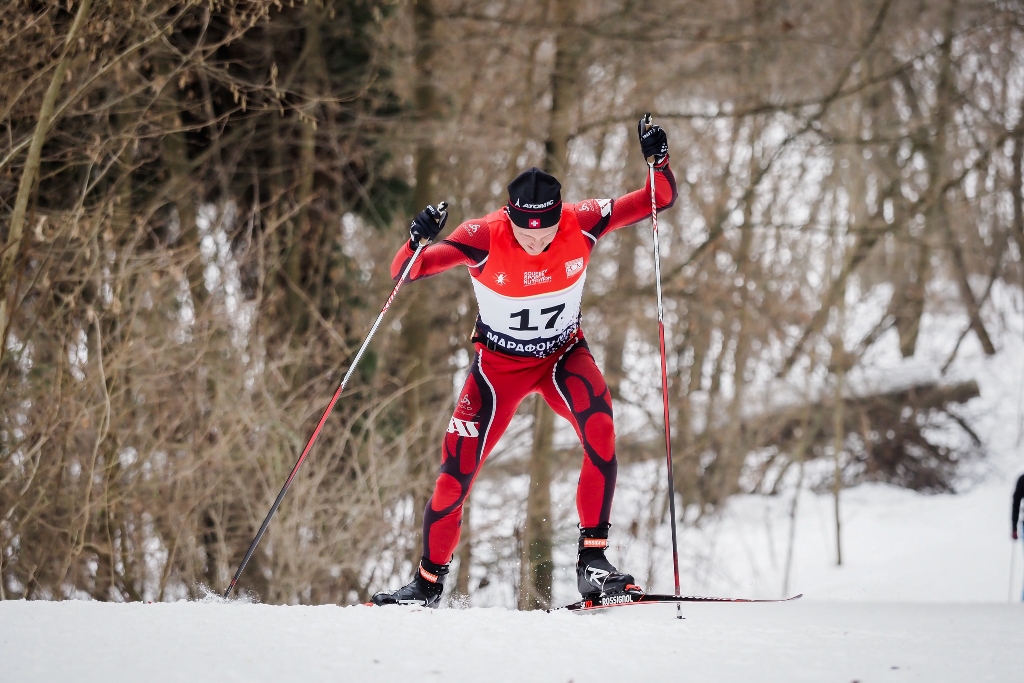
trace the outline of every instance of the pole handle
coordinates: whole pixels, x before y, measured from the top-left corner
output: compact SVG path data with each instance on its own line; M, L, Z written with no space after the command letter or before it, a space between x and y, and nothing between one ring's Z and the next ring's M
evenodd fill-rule
M447 216L447 211L449 204L445 201L439 201L436 207L439 213L443 216ZM418 243L420 247L426 247L431 241L425 238L421 238Z
M649 131L653 126L652 115L650 112L646 112L644 119L644 132ZM653 167L656 160L654 156L645 158L649 166Z

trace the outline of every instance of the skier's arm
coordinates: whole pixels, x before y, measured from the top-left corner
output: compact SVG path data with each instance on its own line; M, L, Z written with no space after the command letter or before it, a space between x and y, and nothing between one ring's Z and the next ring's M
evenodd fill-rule
M478 221L467 221L460 225L445 239L424 248L409 274L409 280L415 280L437 274L454 267L462 265L472 268L480 266L487 256L489 244L489 234L486 224L482 224ZM391 270L392 279L398 280L415 251L410 243L406 242L393 259Z
M651 216L651 204L650 173L644 188L627 194L615 200L589 200L578 205L577 214L582 230L590 236L594 242L614 230L635 224ZM655 197L659 213L673 205L678 196L676 182L666 154L661 165L655 167Z

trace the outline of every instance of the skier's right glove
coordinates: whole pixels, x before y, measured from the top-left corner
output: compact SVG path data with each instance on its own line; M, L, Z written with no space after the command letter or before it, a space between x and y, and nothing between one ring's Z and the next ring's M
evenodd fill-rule
M440 211L432 205L429 205L414 218L410 227L411 243L412 248L415 249L419 244L421 240L432 241L443 229L447 220L447 212Z
M647 116L640 118L638 125L638 135L644 158L647 159L654 157L654 166L661 166L668 154L668 148L667 135L661 127L657 125L653 125L648 129L646 126Z

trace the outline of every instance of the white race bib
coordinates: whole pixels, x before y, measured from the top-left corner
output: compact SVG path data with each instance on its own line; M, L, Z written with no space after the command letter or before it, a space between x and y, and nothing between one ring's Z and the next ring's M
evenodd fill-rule
M580 310L586 275L585 270L572 285L560 291L525 297L511 297L503 295L481 283L476 277L472 279L479 309L478 325L480 334L499 349L515 355L542 357L549 355L566 343L579 328Z

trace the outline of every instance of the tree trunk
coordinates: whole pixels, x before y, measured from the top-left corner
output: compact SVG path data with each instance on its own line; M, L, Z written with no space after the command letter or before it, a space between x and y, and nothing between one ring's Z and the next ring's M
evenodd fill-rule
M1017 242L1020 259L1020 267L1024 278L1024 191L1022 187L1024 183L1024 121L1021 121L1016 128L1014 138L1014 150L1011 157L1012 167L1012 183L1011 188L1013 224L1013 235Z
M0 251L0 359L2 361L6 345L9 317L8 301L12 294L11 284L14 279L15 265L19 252L29 200L40 165L42 147L53 121L53 112L79 32L91 8L91 0L83 0L78 9L41 105L35 129L22 172L11 218L7 239Z
M311 244L310 205L313 195L313 186L316 158L318 99L326 81L326 75L319 27L324 18L315 3L306 7L305 43L303 51L304 69L304 95L307 102L298 124L300 128L298 175L295 201L298 208L285 265L285 274L289 281L287 296L288 310L292 323L292 330L296 337L302 336L308 329L311 314L309 298L303 295L303 288L309 286L309 278L303 278L303 258L307 248L315 252L316 246Z
M613 399L621 400L621 383L624 378L623 356L626 340L629 330L629 322L631 310L635 304L631 299L624 296L615 301L615 310L611 311L613 318L609 320L605 359L605 378ZM635 291L636 286L635 263L635 255L639 240L639 226L618 231L619 246L617 257L617 267L615 281L615 291L622 293Z
M977 336L986 355L994 355L996 350L981 317L981 305L970 286L968 268L964 254L945 208L945 203L940 196L939 203L940 209L937 213L937 218L943 222L948 246L961 297L967 310L971 327Z
M162 105L164 109L162 120L165 132L161 142L161 153L166 163L169 176L167 181L172 190L171 200L177 214L179 227L177 240L178 250L185 255L185 271L197 318L200 309L207 299L207 293L201 255L197 221L196 186L188 180L192 170L188 157L187 145L176 97L173 79L167 79Z
M751 276L752 264L750 256L754 231L742 228L739 244L733 258L740 279L733 296L738 310L727 332L723 329L725 338L718 366L720 368L733 338L736 344L733 353L733 396L728 408L729 422L721 439L721 451L716 462L716 473L722 498L729 496L739 490L739 482L747 451L744 444L742 430L738 428L741 423L746 385L745 369L750 356L752 336L749 330L750 317L748 302L750 294L747 284ZM751 154L748 164L748 177L756 177L759 161L757 155ZM752 202L746 201L742 207L744 227L751 224ZM760 122L752 122L751 140L760 137ZM712 423L712 413L708 413L708 430L715 429ZM713 385L711 393L716 394L719 387ZM750 64L749 58L744 62Z
M436 297L432 296L434 282L422 281L402 291L408 306L401 320L400 348L405 368L405 383L411 387L404 395L403 406L410 435L409 446L412 453L413 502L417 525L421 522L423 510L429 499L428 474L433 469L435 452L424 436L424 421L430 413L424 403L429 400L429 392L422 382L431 374L431 338L432 307L436 305ZM418 212L434 201L437 162L433 127L441 113L434 81L433 58L436 48L434 35L436 15L432 0L414 0L412 9L415 39L414 65L416 76L414 92L415 118L422 135L415 152L415 182L411 211ZM410 560L418 561L419 550L414 547Z
M545 144L545 170L558 178L563 178L568 162L568 147L573 121L573 106L577 100L579 91L580 61L586 46L586 39L572 28L578 14L579 0L553 0L554 24L556 28L554 68L551 79L551 89L552 101L549 134Z
M833 446L834 454L834 468L833 489L837 560L837 566L842 566L841 524L840 509L840 495L842 488L842 463L841 458L844 440L844 407L842 395L845 373L842 367L842 361L838 360L836 376L836 399L834 411L834 442ZM837 341L841 345L841 336ZM842 355L841 347L838 355Z
M840 496L843 485L842 473L843 469L842 455L845 438L845 422L843 393L848 362L844 339L845 323L845 307L846 285L845 279L836 299L836 329L831 343L832 347L830 364L835 372L835 403L833 413L833 436L834 472L833 483L834 515L836 538L837 566L842 566L841 524L840 509ZM838 225L832 238L837 241L841 238Z
M531 480L527 503L527 514L523 540L524 566L521 571L520 608L537 609L550 603L553 572L553 528L550 499L551 461L553 452L554 412L538 397L534 414L534 436L529 468ZM571 27L577 15L579 0L553 0L552 7L556 29L554 68L551 79L552 105L548 138L545 143L545 171L563 179L567 166L568 147L572 123L572 107L578 95L579 62L586 43Z
M466 602L466 606L468 606L470 574L472 559L472 529L470 523L470 513L468 500L464 505L459 547L457 553L459 564L453 594Z
M952 69L952 44L955 18L958 0L949 0L944 21L943 38L938 54L939 77L936 86L936 98L934 124L935 135L920 146L928 166L929 178L927 193L923 199L924 226L917 238L918 257L916 270L911 278L911 286L905 289L902 298L903 305L897 315L895 323L899 331L901 353L906 358L914 354L924 308L927 283L931 275L931 245L929 238L934 231L936 221L941 219L940 213L942 209L941 187L945 177L944 164L946 151L947 127L956 91ZM927 135L927 123L922 123L922 131Z
M554 565L552 556L553 542L553 530L550 491L552 476L554 415L541 396L537 395L535 399L533 449L529 465L530 485L527 501L526 523L523 538L523 553L519 597L519 608L523 610L545 609L550 607Z

